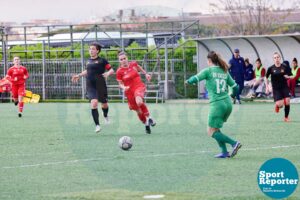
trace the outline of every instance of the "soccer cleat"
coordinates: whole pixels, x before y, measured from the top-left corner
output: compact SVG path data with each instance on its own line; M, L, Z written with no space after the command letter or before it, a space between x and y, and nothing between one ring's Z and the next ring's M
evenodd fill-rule
M147 134L151 134L151 130L150 125L146 125L145 128L145 130Z
M22 113L18 113L18 117L21 118L22 117Z
M20 101L14 101L14 105L17 106L19 102Z
M275 112L278 113L279 113L279 109L280 109L275 103Z
M110 124L110 121L108 116L106 117L104 117L104 122L106 125Z
M101 131L101 129L100 125L96 125L95 132L97 133Z
M214 156L216 158L229 158L230 156L229 152L225 152L227 153L221 153Z
M233 147L233 150L230 157L232 158L233 157L237 154L238 150L242 147L241 143L237 141L235 145L231 146Z
M241 100L237 100L239 105L240 103L241 105Z
M290 122L290 119L287 117L285 117L284 120L284 122Z
M148 121L149 121L149 125L154 126L156 125L156 121L151 118L149 118Z

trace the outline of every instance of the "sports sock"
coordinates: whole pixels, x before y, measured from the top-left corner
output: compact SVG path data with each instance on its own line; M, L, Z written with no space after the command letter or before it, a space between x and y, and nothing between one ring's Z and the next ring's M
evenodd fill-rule
M96 109L91 109L92 116L95 124L98 125L99 125L99 115L97 107Z
M19 102L19 112L22 113L23 112L24 102Z
M222 133L220 132L222 131L217 131L213 133L212 137L216 139L218 142L229 143L231 145L237 144L236 143L236 141L235 141L226 135Z
M105 119L108 115L109 107L105 108L102 108L104 118L105 116Z
M290 110L290 105L285 105L284 112L285 110L285 118L288 118Z
M216 139L216 140L218 144L221 149L222 153L227 153L228 152L227 149L226 144L223 142L221 142Z

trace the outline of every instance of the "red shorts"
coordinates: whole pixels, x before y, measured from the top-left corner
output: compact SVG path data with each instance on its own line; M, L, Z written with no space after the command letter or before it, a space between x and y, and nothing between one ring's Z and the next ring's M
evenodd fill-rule
M134 89L135 90L131 90L129 89L126 93L126 94L128 101L128 105L130 110L138 110L138 106L137 106L135 98L138 97L142 97L140 98L144 99L144 96L146 91L146 87L145 86L141 86Z
M18 85L12 85L12 89L11 91L12 97L15 99L19 97L17 96L23 96L21 97L25 96L25 84L22 84Z

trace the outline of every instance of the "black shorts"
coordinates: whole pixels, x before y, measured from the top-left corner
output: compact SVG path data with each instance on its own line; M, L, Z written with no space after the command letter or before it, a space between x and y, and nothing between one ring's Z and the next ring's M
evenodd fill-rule
M108 101L107 87L106 82L104 78L99 78L101 79L95 79L97 80L93 81L87 79L86 84L87 88L87 96L89 100L96 99L100 102L103 103L107 103Z
M281 100L283 100L285 98L291 97L290 96L289 88L285 87L286 88L278 89L273 89L273 94L274 102Z

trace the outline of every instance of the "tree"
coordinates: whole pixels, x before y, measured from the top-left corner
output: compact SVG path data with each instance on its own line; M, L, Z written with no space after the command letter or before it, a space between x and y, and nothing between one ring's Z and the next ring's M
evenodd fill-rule
M226 14L227 14L226 18L231 26L231 34L238 34L242 35L249 34L259 34L257 35L267 34L271 33L275 25L282 24L284 21L290 14L293 9L275 7L276 5L274 1L266 0L217 0L217 3L210 3L212 10ZM278 5L283 5L285 1L281 0L283 2L277 2ZM290 5L297 5L297 0L292 0L296 3Z

